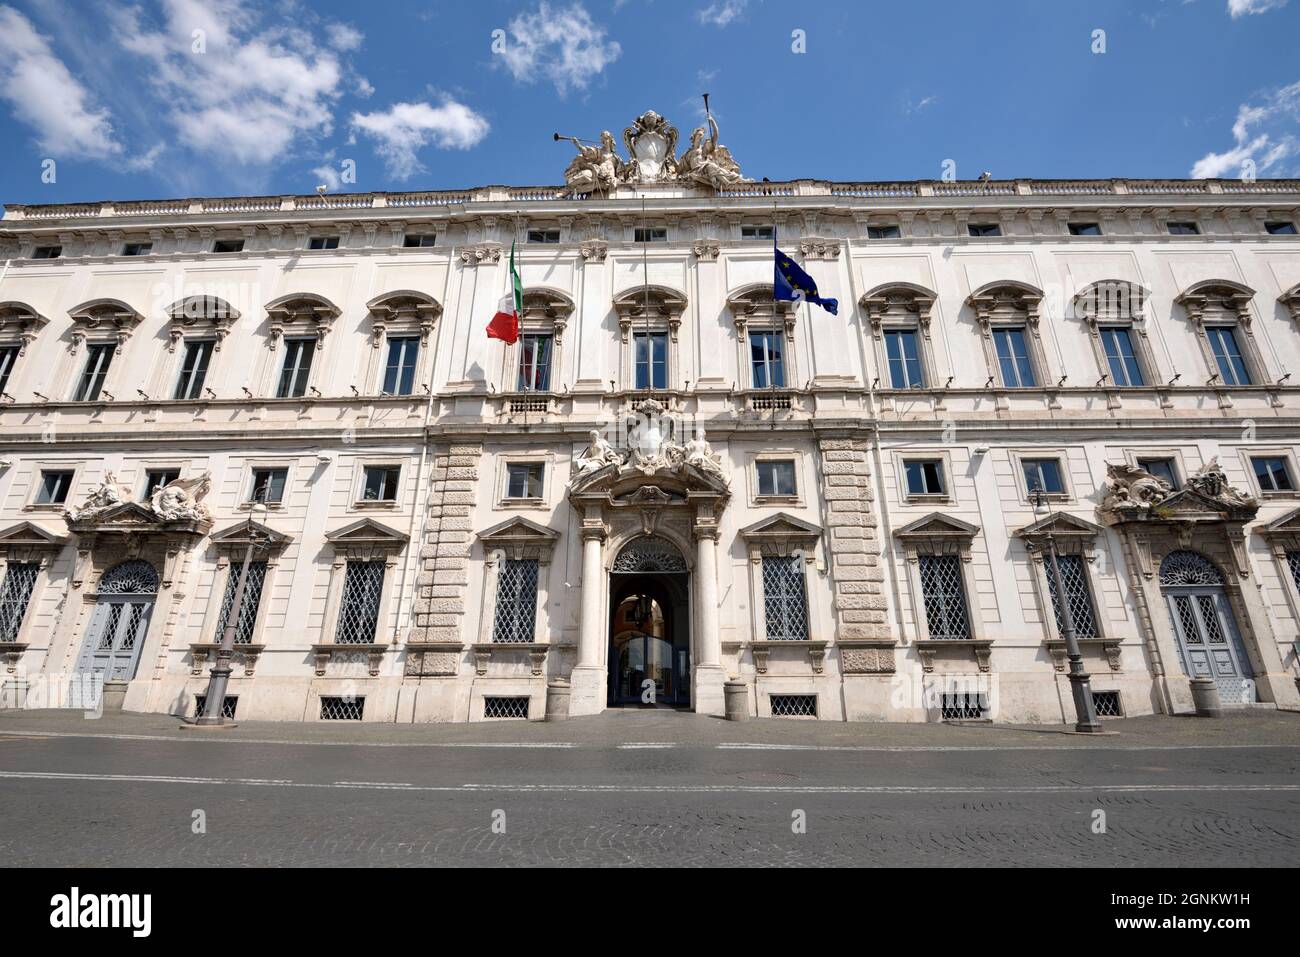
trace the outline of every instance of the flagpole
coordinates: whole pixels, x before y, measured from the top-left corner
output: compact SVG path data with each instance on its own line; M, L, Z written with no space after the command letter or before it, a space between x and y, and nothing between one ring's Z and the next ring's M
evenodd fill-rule
M653 399L653 353L650 328L649 315L648 253L649 228L646 224L646 201L643 193L641 200L641 216L643 235L643 314L647 355L647 388L650 394L650 398Z

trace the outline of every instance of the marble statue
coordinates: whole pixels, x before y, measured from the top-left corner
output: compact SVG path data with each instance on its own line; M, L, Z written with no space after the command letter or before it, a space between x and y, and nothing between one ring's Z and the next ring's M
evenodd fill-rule
M156 516L163 521L205 521L211 518L208 507L200 501L210 488L210 476L206 472L192 479L177 479L155 490L151 498L151 506Z
M579 474L595 471L610 465L621 465L623 461L622 455L602 436L598 430L590 430L591 445L575 459L575 465Z
M93 488L81 507L71 506L65 508L64 515L70 521L83 521L92 518L129 500L129 493L120 485L112 471L106 470L100 483Z
M556 139L572 141L579 153L570 163L564 174L568 192L575 195L583 195L599 191L608 192L617 186L624 178L624 163L617 153L615 139L610 131L602 131L599 145L585 146L577 137L561 137L557 134Z
M697 184L710 186L718 190L732 187L744 180L739 167L727 148L718 142L718 125L710 114L708 118L709 132L707 139L704 128L697 128L692 132L690 145L677 163L681 178Z
M705 430L701 428L696 431L695 436L684 446L684 460L686 464L713 475L725 478L725 473L722 466L720 456L714 453L706 437Z

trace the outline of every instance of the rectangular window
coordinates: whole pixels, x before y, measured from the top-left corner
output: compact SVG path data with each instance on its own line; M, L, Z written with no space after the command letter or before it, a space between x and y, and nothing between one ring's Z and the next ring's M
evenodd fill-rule
M1099 333L1108 364L1111 382L1117 386L1128 387L1145 385L1142 371L1135 354L1130 329L1123 327L1101 327Z
M875 240L879 240L896 239L901 238L901 232L899 227L895 225L870 226L867 227L867 233L868 239Z
M1073 222L1068 224L1068 230L1070 235L1075 236L1101 236L1101 229L1099 224L1095 222Z
M249 562L244 594L236 629L235 642L237 644L251 644L259 605L268 567L265 561ZM233 561L229 567L216 630L212 640L220 644L232 609L242 565Z
M1251 378L1240 350L1233 328L1228 326L1206 326L1205 332L1217 364L1219 374L1225 385L1238 386L1251 384Z
M185 340L185 352L180 373L173 396L177 400L202 398L202 392L215 343L211 340Z
M152 243L140 242L142 243L126 243L123 248L123 256L132 257L149 255L152 250Z
M885 329L883 333L889 374L890 387L896 389L919 389L925 386L923 370L920 359L918 335L916 329Z
M558 244L560 241L560 229L536 229L527 231L527 242L541 244Z
M86 362L74 396L74 401L95 401L99 399L116 347L112 344L93 344L88 346Z
M969 639L971 635L959 555L919 555L918 563L929 638L942 640Z
M179 469L164 469L160 470L147 470L141 501L148 501L157 490L180 478L180 473Z
M541 499L543 494L544 463L507 463L507 482L506 497L518 499Z
M531 643L534 639L539 563L537 559L507 560L501 561L496 590L496 604L492 640L496 643Z
M1137 458L1137 465L1151 475L1164 481L1173 489L1177 490L1179 486L1175 464L1172 458L1163 457L1159 458Z
M340 236L316 236L309 239L308 250L333 250L339 248Z
M668 338L666 333L654 333L638 332L633 335L634 345L635 389L665 389L667 385L667 364Z
M1167 223L1167 230L1170 235L1198 235L1200 232L1198 224L1190 221L1172 221Z
M39 564L34 562L9 562L6 566L5 576L0 588L0 643L11 643L16 641L36 582Z
M659 242L667 242L667 232L666 228L651 228L637 227L634 231L634 241L638 243Z
M752 384L754 389L771 388L783 388L785 383L783 355L784 351L783 334L776 331L759 331L750 333Z
M362 495L362 501L376 501L389 502L396 501L400 474L400 466L365 466L364 473Z
M1094 638L1099 637L1086 569L1082 558L1078 555L1058 555L1058 564L1063 587L1067 598L1076 636L1080 638ZM1049 560L1046 566L1048 586L1058 636L1062 633L1064 626L1055 577L1052 573Z
M794 460L763 460L756 463L759 496L779 496L794 497L797 493L795 466Z
M1009 388L1030 388L1036 385L1035 375L1028 352L1025 326L994 328L993 334L1003 385Z
M283 501L287 480L288 468L257 468L252 471L252 481L248 497L248 502L260 502L266 504L279 503Z
M412 395L414 388L414 379L416 372L420 341L418 337L388 337L388 353L382 392L386 395Z
M1294 491L1295 489L1286 459L1280 456L1262 456L1250 458L1260 490L1266 492L1279 492Z
M773 226L741 226L741 234L743 240L769 240L773 239Z
M39 260L60 258L62 254L62 246L56 245L50 245L48 246L38 246L33 249L32 258Z
M926 459L922 460L908 460L904 462L908 496L928 495L937 496L946 494L943 463L941 459Z
M518 391L549 391L549 377L553 337L548 334L526 334L521 337L519 349L519 363L517 387Z
M13 370L20 351L20 346L14 345L0 346L0 395L5 393Z
M1001 227L997 224L968 224L968 234L973 237L998 237L1002 235Z
M431 233L427 234L405 234L403 244L404 248L418 248L431 247L436 244L436 234Z
M237 240L214 240L213 253L235 253L242 252L244 248L244 240L239 239Z
M281 374L277 389L277 398L300 397L306 395L311 367L317 344L316 338L298 338L284 340L285 351Z
M42 505L59 504L66 502L70 490L74 475L73 471L42 471L40 483L35 502Z
M1269 222L1265 224L1266 232L1271 235L1297 235L1297 228L1295 224L1291 222Z
M385 574L385 562L381 561L347 561L335 639L338 644L368 644L374 642L378 622L380 602Z
M1054 458L1023 459L1021 463L1028 493L1040 491L1050 495L1065 495L1065 489L1059 460Z
M767 640L808 640L808 617L804 575L804 559L798 556L762 556L762 572Z

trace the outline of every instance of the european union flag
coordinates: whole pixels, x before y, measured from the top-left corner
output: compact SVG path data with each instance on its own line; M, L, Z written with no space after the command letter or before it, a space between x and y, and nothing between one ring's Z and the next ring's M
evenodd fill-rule
M777 247L774 228L774 253L775 257L774 280L774 301L797 301L801 299L821 306L833 315L837 315L838 303L836 299L819 297L815 281L797 264Z

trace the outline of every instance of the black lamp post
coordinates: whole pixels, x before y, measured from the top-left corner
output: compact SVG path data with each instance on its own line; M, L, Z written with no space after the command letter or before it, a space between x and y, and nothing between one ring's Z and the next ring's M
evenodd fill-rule
M248 539L231 605L226 620L221 640L216 653L216 659L210 673L203 714L197 717L195 724L202 727L222 726L226 724L223 710L231 669L238 626L242 612L249 569L254 552L258 545L254 522L254 515L267 512L260 496L251 508L247 524Z
M1060 633L1065 644L1069 665L1069 679L1076 712L1076 731L1083 733L1096 733L1102 730L1096 715L1090 685L1090 676L1085 669L1075 630L1073 615L1060 570L1054 533L1050 521L1045 534L1047 566L1060 615ZM1036 515L1042 506L1047 505L1049 519L1053 516L1048 499L1042 489L1035 489L1029 494Z

